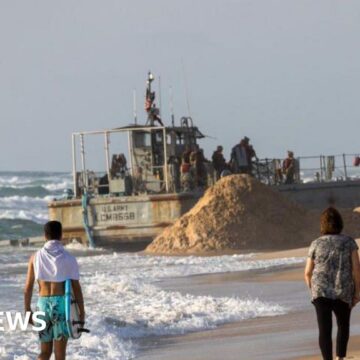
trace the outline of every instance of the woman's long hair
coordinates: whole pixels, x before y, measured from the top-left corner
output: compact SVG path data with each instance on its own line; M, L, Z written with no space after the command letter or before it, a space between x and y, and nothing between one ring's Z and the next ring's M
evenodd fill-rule
M338 210L337 210L333 207L329 207L323 211L321 215L320 222L320 231L322 235L335 234L340 234L343 229L343 220Z

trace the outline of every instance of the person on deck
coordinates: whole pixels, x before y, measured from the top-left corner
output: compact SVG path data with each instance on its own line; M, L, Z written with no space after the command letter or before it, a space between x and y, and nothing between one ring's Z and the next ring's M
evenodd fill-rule
M213 154L212 157L212 162L214 169L216 173L216 180L220 179L221 175L221 174L226 167L226 161L223 155L223 148L222 146L218 146L216 150Z
M286 159L283 162L283 172L285 175L285 184L292 184L294 183L295 171L295 162L294 153L291 151L287 151L288 155Z
M233 173L240 173L252 175L252 159L256 157L256 153L253 147L250 143L250 139L246 136L240 141L240 143L236 145L232 148L231 156L231 160L232 168Z
M181 186L182 190L186 192L192 190L194 186L194 178L191 169L190 157L192 152L191 147L187 145L181 157L181 165L180 169L181 179Z

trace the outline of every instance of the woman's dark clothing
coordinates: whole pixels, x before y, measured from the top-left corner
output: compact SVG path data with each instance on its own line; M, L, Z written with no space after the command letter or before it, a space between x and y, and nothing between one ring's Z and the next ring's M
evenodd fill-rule
M353 295L354 297L354 283L352 275L352 252L358 249L356 242L350 237L343 235L325 235L312 242L309 251L309 256L314 262L314 267L311 282L311 290L313 303L316 309L319 331L319 344L324 360L332 360L332 312L334 312L337 320L338 329L336 350L339 357L345 357L349 337L350 317Z
M332 351L332 312L334 312L336 317L338 329L336 343L336 355L339 357L346 357L347 346L349 338L349 332L351 308L348 304L340 300L335 300L319 297L313 301L316 311L319 330L319 343L322 355L324 360L333 360Z

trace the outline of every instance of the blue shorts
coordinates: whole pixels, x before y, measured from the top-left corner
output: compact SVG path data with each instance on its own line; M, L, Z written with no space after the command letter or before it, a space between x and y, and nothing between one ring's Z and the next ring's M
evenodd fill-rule
M54 340L58 340L65 339L69 338L69 334L66 323L65 308L65 296L50 296L46 297L39 297L37 305L37 310L45 313L44 317L43 315L38 317L46 321L46 328L39 332L39 336L40 342L51 342Z

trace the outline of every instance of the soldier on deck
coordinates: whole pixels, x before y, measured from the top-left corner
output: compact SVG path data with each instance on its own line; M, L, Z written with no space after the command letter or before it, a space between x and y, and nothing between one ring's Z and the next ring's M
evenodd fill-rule
M218 146L216 150L213 154L212 157L212 162L214 169L216 173L216 180L220 179L222 173L226 166L226 161L223 155L223 148L222 146Z
M252 160L255 156L256 159L256 153L253 147L250 143L250 139L246 136L240 141L240 143L234 146L231 153L231 159L232 171L235 173L240 173L252 175Z
M206 188L207 184L207 174L205 164L206 160L202 149L198 149L196 150L191 152L190 157L190 163L191 165L190 172L194 180L194 186L197 187Z
M181 176L181 186L184 192L189 191L193 189L194 185L194 177L191 171L190 155L192 154L191 147L187 145L181 157L181 166L180 170Z
M145 111L146 111L148 115L148 119L147 124L154 126L156 121L157 122L161 125L159 126L164 126L164 125L160 117L160 110L156 105L154 102L155 100L155 91L151 91L151 84L153 80L154 82L154 77L152 73L150 71L148 74L147 85L145 101Z
M126 158L124 154L114 154L112 158L111 169L110 168L111 178L121 177L124 177L127 169L127 162Z
M291 151L287 151L288 155L286 159L283 162L283 172L285 175L285 184L292 184L294 183L295 171L295 162L294 153Z

